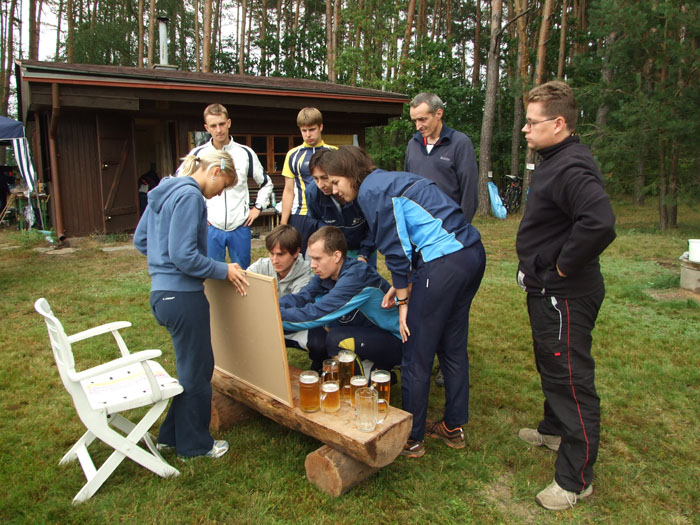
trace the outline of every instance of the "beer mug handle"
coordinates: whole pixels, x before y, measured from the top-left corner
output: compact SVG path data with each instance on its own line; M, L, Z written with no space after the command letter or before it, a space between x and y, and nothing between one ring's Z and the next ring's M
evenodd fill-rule
M382 399L378 399L377 404L378 410L379 412L379 405L383 403L385 405L385 409L384 416L379 420L377 420L377 424L381 424L385 419L387 414L388 414L388 406L389 406L386 400Z

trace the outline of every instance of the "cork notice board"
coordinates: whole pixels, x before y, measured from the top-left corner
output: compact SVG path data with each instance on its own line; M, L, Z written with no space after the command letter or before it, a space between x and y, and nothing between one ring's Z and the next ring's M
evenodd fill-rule
M246 278L250 284L247 294L244 298L238 294L232 284L227 281L209 279L205 281L205 293L210 304L211 336L216 368L267 394L288 406L293 407L291 385L275 280L269 277L247 272Z

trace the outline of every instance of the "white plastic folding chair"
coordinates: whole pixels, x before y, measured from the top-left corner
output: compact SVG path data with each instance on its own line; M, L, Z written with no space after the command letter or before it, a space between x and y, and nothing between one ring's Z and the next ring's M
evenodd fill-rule
M162 351L153 349L131 354L118 330L132 325L124 321L110 323L67 336L60 322L54 315L46 299L40 298L35 303L35 309L43 316L46 323L53 353L63 384L72 397L78 416L88 430L60 460L59 465L78 459L88 481L73 499L73 504L87 500L95 493L123 460L127 457L162 477L175 476L180 473L165 461L158 451L148 431L165 409L169 400L183 391L183 387L156 362L151 360L160 356ZM121 358L81 371L76 371L71 344L96 336L111 332L121 353ZM87 449L96 437L115 450L97 470ZM137 424L121 415L122 411L153 405ZM142 439L148 450L137 445Z

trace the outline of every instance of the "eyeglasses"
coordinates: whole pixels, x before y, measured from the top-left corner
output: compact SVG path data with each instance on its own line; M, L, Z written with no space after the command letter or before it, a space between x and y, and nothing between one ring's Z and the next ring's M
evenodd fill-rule
M537 121L533 121L529 119L526 119L525 127L526 126L530 128L531 128L536 125L545 122L555 120L560 117L556 116L558 117L554 117Z

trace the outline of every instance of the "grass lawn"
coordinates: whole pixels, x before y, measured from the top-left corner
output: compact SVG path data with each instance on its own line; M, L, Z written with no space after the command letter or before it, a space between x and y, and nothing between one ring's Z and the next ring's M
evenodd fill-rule
M122 332L131 349L162 348L164 366L174 374L174 358L169 336L152 318L148 304L150 283L145 258L133 250L101 251L127 242L125 238L80 239L78 251L65 255L42 254L33 248L46 245L38 236L0 230L0 285L4 295L0 308L0 523L371 523L697 523L700 507L700 305L697 298L679 292L679 257L687 248L687 238L700 238L700 214L696 206L679 209L679 229L662 234L653 226L658 218L654 204L641 208L617 202L618 238L601 258L607 293L594 335L598 391L602 401L602 434L593 495L572 510L554 514L535 505L534 495L552 481L554 453L530 448L516 437L519 428L538 424L543 400L533 358L524 295L515 283L517 261L513 243L519 218L477 220L487 252L487 270L471 314L469 351L471 359L471 420L466 428L467 448L456 452L435 439L426 442L427 454L419 460L400 458L342 497L333 499L315 489L305 478L304 458L321 444L259 415L216 437L229 440L232 450L220 460L198 459L183 463L166 455L182 474L167 481L126 460L90 501L73 508L70 502L85 481L78 463L59 466L58 461L84 430L58 377L44 324L32 307L37 297L46 297L69 334L110 321L129 320L134 326ZM80 369L117 357L108 337L74 345ZM443 402L443 390L433 386L428 416L439 419ZM309 363L303 353L290 353L290 361L303 368ZM91 447L101 461L110 451L99 442ZM400 406L400 387L393 387L391 403Z

